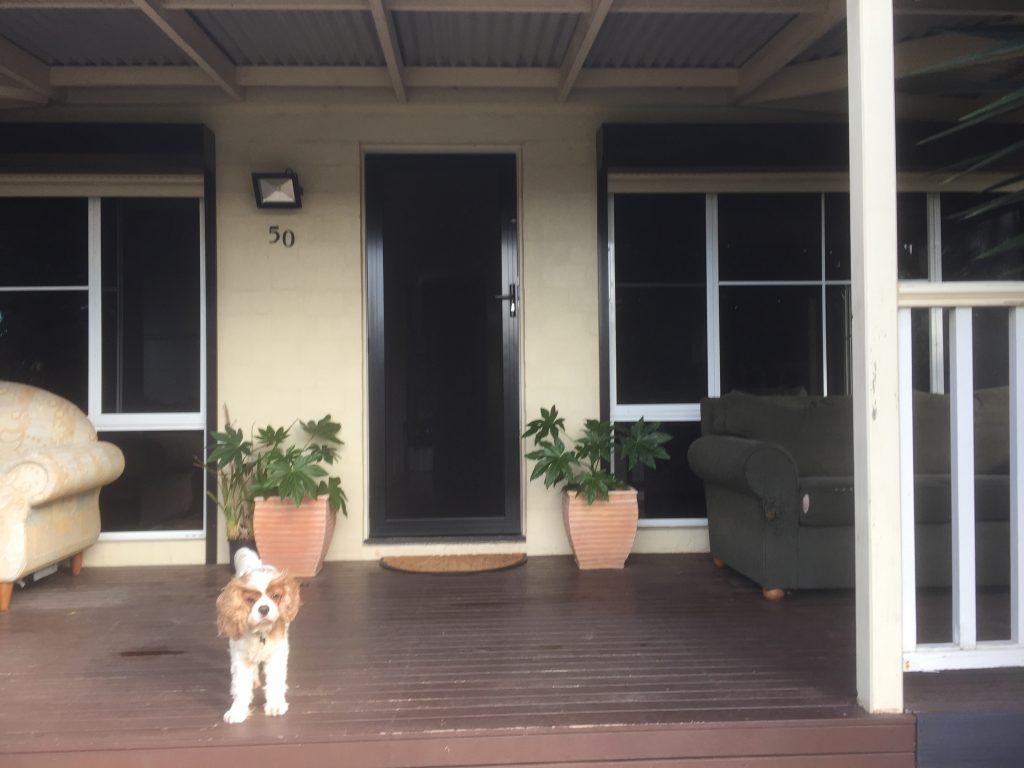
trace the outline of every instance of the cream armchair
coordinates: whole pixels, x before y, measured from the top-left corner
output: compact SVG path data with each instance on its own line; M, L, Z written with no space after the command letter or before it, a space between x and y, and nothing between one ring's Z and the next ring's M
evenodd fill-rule
M72 571L76 576L81 567L83 552L97 540L100 530L99 489L120 476L124 468L124 459L120 450L112 444L98 441L92 424L78 408L67 400L35 387L0 380L0 611L8 610L14 584L19 578L70 557Z

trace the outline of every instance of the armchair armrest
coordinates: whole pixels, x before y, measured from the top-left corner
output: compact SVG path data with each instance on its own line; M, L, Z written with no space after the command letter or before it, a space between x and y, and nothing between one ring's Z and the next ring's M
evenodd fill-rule
M704 481L753 496L759 501L767 520L773 520L788 509L796 513L798 494L798 471L792 456L782 446L770 442L725 435L706 435L693 442L688 451L688 460L692 471Z
M124 456L115 445L105 442L90 442L52 448L33 452L9 468L3 480L22 490L29 505L37 505L106 485L119 477L124 470Z

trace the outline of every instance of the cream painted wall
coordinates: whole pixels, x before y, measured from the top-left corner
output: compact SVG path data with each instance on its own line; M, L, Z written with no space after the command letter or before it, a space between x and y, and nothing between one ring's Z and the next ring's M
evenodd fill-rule
M566 417L571 432L599 411L596 183L596 133L603 120L652 118L637 111L615 114L599 106L559 106L546 99L471 105L454 102L400 106L367 98L361 106L297 98L286 103L251 94L244 104L182 107L65 107L40 114L20 113L18 119L179 122L203 122L215 133L217 154L218 288L217 292L219 421L226 403L235 424L283 422L330 413L343 424L342 480L350 501L348 518L340 518L328 559L372 559L386 552L458 551L468 546L364 545L367 533L366 400L361 155L369 150L509 150L521 158L522 407L525 421L553 402ZM529 555L568 553L557 494L525 480L529 471L524 467L524 546ZM102 542L87 558L88 565L204 561L201 542ZM304 191L302 210L290 212L257 211L252 199L250 172L287 167L298 171ZM639 532L636 551L707 551L706 528L644 529ZM290 250L267 242L270 224L293 230L296 244ZM489 545L495 551L522 550L523 544ZM220 561L227 562L226 543L219 542Z

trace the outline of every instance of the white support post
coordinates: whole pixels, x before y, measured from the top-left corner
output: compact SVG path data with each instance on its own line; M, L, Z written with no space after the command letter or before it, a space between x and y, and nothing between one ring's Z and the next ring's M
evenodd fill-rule
M892 0L847 0L848 38L853 340L852 378L855 482L856 616L857 678L858 700L868 712L903 712L902 590L894 588L902 579L901 548L897 330L896 201L894 85Z
M975 648L977 643L976 618L974 500L973 353L972 308L958 307L952 310L950 320L950 376L951 480L953 643L966 651Z
M1024 555L1024 474L1024 348L1024 307L1017 306L1009 311L1009 378L1010 480L1011 614L1011 641L1018 645L1024 644L1024 565L1021 560Z
M912 310L902 307L898 312L898 322L900 450L900 499L902 538L901 558L902 562L903 648L905 653L915 651L917 646L916 603L916 565L914 477L913 425L913 385Z

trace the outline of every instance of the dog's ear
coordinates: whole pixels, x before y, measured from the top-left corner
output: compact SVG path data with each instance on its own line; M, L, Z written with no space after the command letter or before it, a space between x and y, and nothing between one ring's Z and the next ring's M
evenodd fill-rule
M291 623L295 618L301 605L299 585L297 580L286 574L283 574L268 585L267 592L272 598L276 594L280 594L280 598L276 600L281 618L285 623Z
M218 636L225 637L234 640L240 639L247 630L250 606L246 599L246 590L238 579L234 579L222 590L216 602L217 616Z

